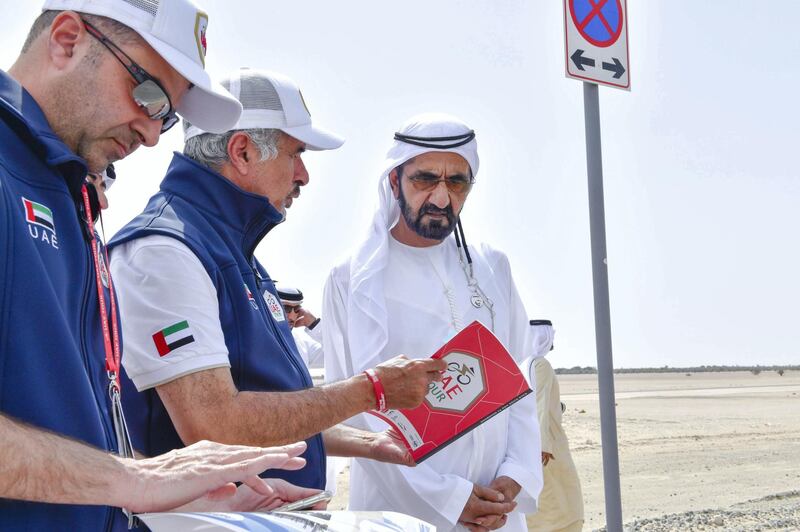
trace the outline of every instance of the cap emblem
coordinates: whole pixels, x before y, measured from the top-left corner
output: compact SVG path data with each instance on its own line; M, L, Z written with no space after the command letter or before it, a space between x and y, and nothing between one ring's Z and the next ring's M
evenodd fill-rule
M197 43L198 51L201 62L205 67L205 58L207 51L206 33L208 22L208 15L202 11L198 11L196 16L195 29L195 35Z

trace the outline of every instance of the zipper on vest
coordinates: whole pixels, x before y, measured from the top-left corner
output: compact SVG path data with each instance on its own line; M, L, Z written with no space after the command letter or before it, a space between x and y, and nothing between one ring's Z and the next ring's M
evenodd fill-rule
M301 367L302 362L292 355L292 351L286 343L274 319L267 312L265 305L259 305L261 317L268 321L278 341L283 347L289 359L309 389L315 385L309 376L307 380L305 375L309 372L305 366ZM316 442L318 448L316 453L321 465L321 477L318 485L319 489L324 488L326 479L327 465L327 460L325 448L321 432L308 438L307 440ZM258 292L263 300L263 285L265 281L258 270L255 263L254 257L251 253L249 263L254 275ZM311 444L309 444L309 448L306 452L308 453L311 449Z
M274 318L268 314L265 307L261 313L263 318L268 321L273 331L275 336L284 349L295 368L297 372L301 375L302 379L307 387L313 387L313 381L305 378L307 369L299 366L303 361L298 362L294 356L292 356L292 351L286 343L281 332L278 328ZM255 264L254 258L251 256L249 263L254 274L258 292L263 300L263 285L266 280L262 277Z
M261 290L264 279L263 279L255 266L251 260L251 268L255 277L256 285L258 292L261 293ZM262 297L263 299L263 295L262 293Z
M106 416L103 415L103 405L98 398L96 392L94 375L90 361L90 351L86 337L87 333L87 311L91 297L91 277L90 275L85 278L79 325L80 331L80 344L84 365L90 385L92 397L94 398L98 417L101 423L105 437L107 449L114 453L115 445L110 435L110 428L107 423ZM90 266L88 271L93 271L93 262L89 260L88 256L85 252L86 263ZM84 251L90 253L92 251L85 245Z
M310 377L306 378L308 370L303 363L298 357L293 356L292 351L286 343L274 319L268 313L265 307L261 311L262 316L269 322L276 337L286 352L286 356L290 361L308 388L315 387ZM316 442L317 448L316 453L320 464L319 473L317 477L320 482L316 485L319 489L323 489L326 483L327 469L327 459L325 447L322 437L322 433L318 433L306 439L309 443L306 453L310 453L312 448L311 441ZM256 277L258 283L258 279L264 280L258 274ZM263 298L263 294L260 287L258 292L261 293ZM312 455L308 454L309 458Z

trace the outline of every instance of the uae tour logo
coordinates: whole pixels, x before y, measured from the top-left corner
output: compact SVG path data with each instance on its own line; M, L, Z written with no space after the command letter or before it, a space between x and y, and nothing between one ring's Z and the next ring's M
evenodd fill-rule
M463 352L453 351L442 357L447 361L448 365L441 382L430 382L428 393L425 398L425 402L433 409L453 412L466 413L487 391L483 367L479 358Z

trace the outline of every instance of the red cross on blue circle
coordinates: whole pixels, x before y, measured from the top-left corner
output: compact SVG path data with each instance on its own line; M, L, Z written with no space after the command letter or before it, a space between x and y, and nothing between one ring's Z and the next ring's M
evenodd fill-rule
M608 47L615 43L621 34L623 23L623 12L620 0L570 0L569 4L571 16L576 28L583 38L592 44L599 47Z

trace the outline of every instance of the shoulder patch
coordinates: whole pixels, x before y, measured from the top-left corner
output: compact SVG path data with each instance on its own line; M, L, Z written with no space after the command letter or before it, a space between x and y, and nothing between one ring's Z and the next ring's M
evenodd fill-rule
M173 351L181 347L194 342L195 340L193 336L192 330L187 320L176 323L159 331L152 336L156 348L160 357L164 357Z

